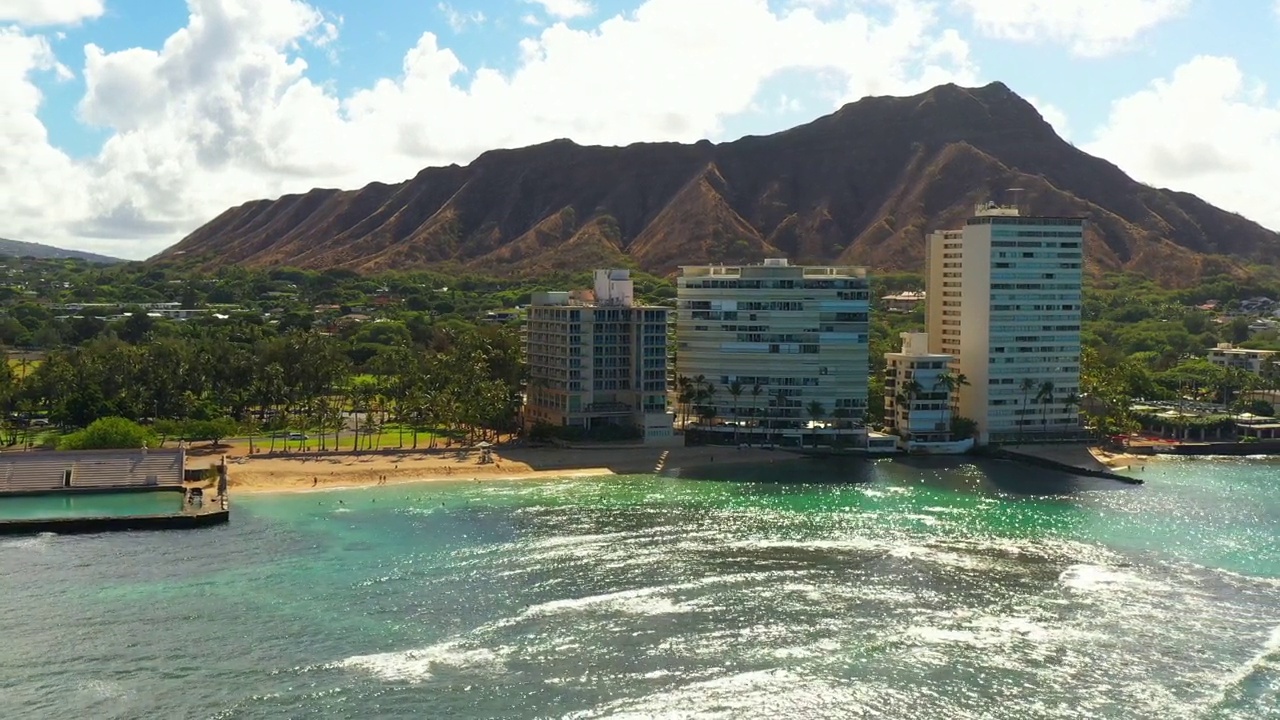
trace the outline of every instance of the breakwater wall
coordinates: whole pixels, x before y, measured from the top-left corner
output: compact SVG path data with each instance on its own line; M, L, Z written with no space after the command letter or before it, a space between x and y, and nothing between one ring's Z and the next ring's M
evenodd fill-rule
M0 521L0 535L51 533L62 534L84 534L106 532L155 530L193 529L223 524L229 522L229 510L223 509L200 513L186 513L145 516L119 517L54 518Z
M989 446L975 449L975 454L998 459L1010 460L1037 467L1080 476L1107 479L1133 485L1144 484L1142 479L1118 474L1107 469L1083 446L1044 446L1051 452L1039 452L1037 447L1020 446L1016 449Z
M1164 454L1195 456L1215 455L1220 456L1273 455L1280 455L1280 441L1260 441L1247 443L1237 442L1209 443L1182 443L1161 448L1157 451Z

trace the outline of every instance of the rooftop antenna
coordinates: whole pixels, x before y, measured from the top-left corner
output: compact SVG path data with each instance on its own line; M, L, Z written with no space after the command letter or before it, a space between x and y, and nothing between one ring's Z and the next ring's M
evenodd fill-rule
M1027 214L1021 204L1022 194L1026 191L1022 188L1009 188L1005 191L1012 199L1011 205L1018 210L1020 216Z

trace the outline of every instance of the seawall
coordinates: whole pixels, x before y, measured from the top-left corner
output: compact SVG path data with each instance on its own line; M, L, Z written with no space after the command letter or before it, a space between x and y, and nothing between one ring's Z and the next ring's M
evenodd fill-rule
M125 517L54 518L0 521L0 535L49 533L64 534L80 534L125 531L192 529L223 524L229 522L229 511L224 508L207 512Z
M987 447L975 449L975 453L995 458L1011 460L1034 466L1081 476L1107 479L1133 485L1144 484L1142 479L1118 474L1109 470L1090 453L1087 446L1075 444L1062 444L1060 445L1023 445L1013 447Z

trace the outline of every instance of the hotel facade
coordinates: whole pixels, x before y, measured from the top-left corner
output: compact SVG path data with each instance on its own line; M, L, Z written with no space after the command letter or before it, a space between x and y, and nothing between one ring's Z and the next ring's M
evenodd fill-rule
M540 424L590 431L613 425L633 428L646 444L669 444L674 442L673 415L667 408L668 345L668 307L635 305L633 284L627 270L596 270L592 292L540 292L533 295L526 322L526 358L530 377L525 399L524 422L527 429Z
M868 385L869 311L869 284L865 267L793 266L784 259L770 259L759 265L682 267L678 280L676 370L683 382L699 382L704 393L689 423L702 419L698 426L707 431L736 433L750 441L796 444L813 437L853 444L864 443ZM729 391L734 386L743 388L738 398Z
M1078 399L1080 385L1083 217L1025 217L1017 209L989 204L978 208L962 229L931 233L927 241L926 270L928 283L926 322L930 353L951 355L951 373L965 375L970 385L958 390L958 414L976 421L978 443L1071 434L1079 431L1078 407L1066 401Z
M884 424L887 431L897 436L903 449L911 450L917 447L951 442L950 420L952 409L952 393L943 376L949 376L952 355L929 352L927 333L900 333L902 346L899 352L886 353L884 377Z

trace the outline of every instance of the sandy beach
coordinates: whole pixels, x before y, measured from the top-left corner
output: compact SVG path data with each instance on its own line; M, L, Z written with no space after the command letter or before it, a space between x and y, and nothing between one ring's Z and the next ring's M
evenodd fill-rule
M1096 447L1090 447L1089 451L1099 462L1111 469L1124 469L1140 467L1159 460L1159 455L1143 455L1128 453L1120 453L1112 452Z
M673 448L609 448L593 449L526 448L498 449L491 453L492 462L482 463L478 450L394 451L354 453L305 453L247 456L228 453L230 488L235 492L284 492L436 481L526 480L652 473L658 470L718 463L764 463L796 457L783 451L754 449L677 447ZM190 469L217 462L216 457L193 457L187 462Z

